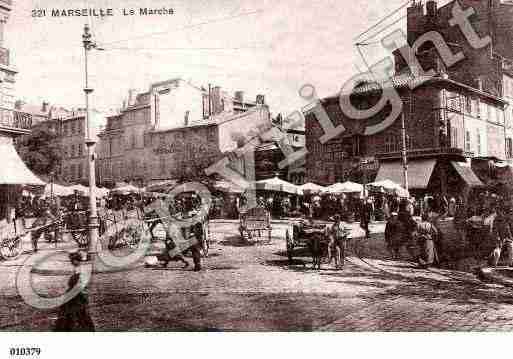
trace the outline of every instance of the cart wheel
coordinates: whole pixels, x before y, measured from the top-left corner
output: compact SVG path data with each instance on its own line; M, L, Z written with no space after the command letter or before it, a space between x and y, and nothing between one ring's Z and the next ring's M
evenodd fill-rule
M124 232L124 241L129 248L131 249L135 249L138 245L141 240L143 233L142 234L143 229L138 226L134 225L129 225Z
M87 230L83 230L85 231L73 232L72 231L72 236L75 241L79 247L80 248L87 248L89 243L89 236Z
M286 241L286 246L287 256L289 261L292 261L293 257L292 259L293 243L293 242L290 236L289 230L287 228L285 237Z
M0 257L6 260L15 260L21 255L22 251L22 236L17 236L19 237L6 238L2 240L0 247Z

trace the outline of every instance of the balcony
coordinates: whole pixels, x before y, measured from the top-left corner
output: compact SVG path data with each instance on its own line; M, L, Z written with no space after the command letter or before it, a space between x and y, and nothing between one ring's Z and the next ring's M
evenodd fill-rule
M474 157L474 152L466 152L459 148L446 147L448 148L435 148L415 149L407 151L407 156L409 159L416 158L437 157L441 157L441 156L456 160L462 160L466 158ZM393 152L380 153L376 154L376 158L381 161L386 160L395 160L400 159L402 155L402 151L397 151Z
M31 114L10 109L0 108L0 131L4 132L8 132L20 134L24 134L29 133L32 126L32 116Z
M6 67L10 66L10 54L9 49L8 49L1 47L0 48L0 65L6 66Z

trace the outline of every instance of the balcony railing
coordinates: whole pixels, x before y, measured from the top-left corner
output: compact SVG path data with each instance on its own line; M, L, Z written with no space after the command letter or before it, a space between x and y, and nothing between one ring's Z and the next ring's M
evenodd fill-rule
M30 130L32 126L32 116L31 114L10 109L0 108L0 127L3 127L15 129Z
M426 157L437 156L445 156L464 157L466 158L475 156L473 152L466 152L459 148L447 147L449 148L429 148L408 150L406 155L410 158ZM379 153L375 155L379 160L394 159L401 158L402 154L399 150L394 152Z
M1 47L0 48L0 64L5 66L9 66L10 64L10 54L9 49L8 49Z

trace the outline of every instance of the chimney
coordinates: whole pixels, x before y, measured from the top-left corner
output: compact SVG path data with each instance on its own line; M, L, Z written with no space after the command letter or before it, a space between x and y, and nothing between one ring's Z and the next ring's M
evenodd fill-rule
M476 86L478 90L483 91L483 79L480 75L476 80Z
M234 93L234 97L236 101L243 103L244 99L244 91L237 91Z
M25 104L23 100L16 100L15 103L15 109L20 110L21 110L24 104Z
M265 96L262 94L260 94L256 96L256 104L259 105L265 105Z
M49 103L45 101L42 104L42 112L45 113L48 111Z
M437 16L437 1L433 0L429 0L426 4L426 8L427 16L430 18L436 18Z
M189 118L190 112L188 109L185 113L184 120L184 125L185 127L189 126Z
M128 102L128 106L132 106L135 105L135 98L136 90L134 89L129 89Z

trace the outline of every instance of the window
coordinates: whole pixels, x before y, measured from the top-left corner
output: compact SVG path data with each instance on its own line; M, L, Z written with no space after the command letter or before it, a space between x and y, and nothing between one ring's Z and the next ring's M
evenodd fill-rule
M81 156L79 157L83 156L83 147L82 145L78 145L78 156Z
M476 141L477 139L477 155L480 156L482 152L481 141L481 135L479 129L477 131Z
M75 146L73 143L71 146L70 157L75 157Z
M467 114L471 114L472 110L472 101L471 97L465 96L464 95L465 101L465 111Z
M451 143L452 147L457 148L459 147L458 140L458 136L457 127L451 127Z
M513 140L511 138L507 138L506 141L506 154L507 158L512 158L513 156Z
M471 132L467 131L465 133L465 151L470 152L471 150L471 142L470 133Z
M159 164L160 174L164 175L165 173L165 159L164 157L160 157L159 160Z
M81 164L79 164L77 165L78 169L78 177L80 180L83 176L83 165Z

